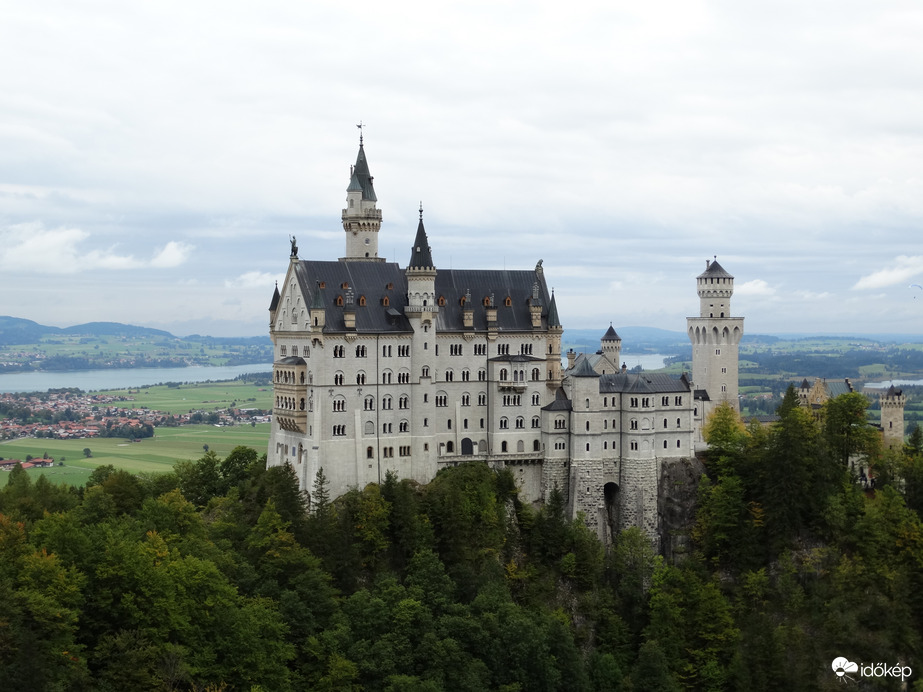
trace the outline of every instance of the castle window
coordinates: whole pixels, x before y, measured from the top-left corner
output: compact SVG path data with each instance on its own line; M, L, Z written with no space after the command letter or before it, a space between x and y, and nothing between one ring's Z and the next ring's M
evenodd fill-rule
M536 416L532 418L531 425L532 428L540 428L541 423L539 418L540 417Z
M333 400L332 404L334 412L346 412L346 400L343 398L338 398Z
M341 371L337 371L334 376L334 385L343 385L344 381L344 375Z
M586 399L585 400L585 408L589 409L590 407L590 399L588 398Z
M366 381L366 377L365 373L360 371L357 375L356 380L357 385L364 385Z
M374 457L374 451L372 446L368 446L366 450L366 453L367 459L373 459Z
M282 357L285 357L287 354L287 347L283 345L283 346L280 347L280 353Z
M538 381L540 377L540 372L538 368L533 368L531 372L531 380L534 381Z
M464 393L461 398L461 405L464 406L470 406L470 394L466 393Z
M586 421L585 426L586 431L589 432L590 430L590 422L588 421Z
M586 443L585 447L587 452L591 451L590 450L590 443ZM589 492L589 487L588 490Z
M633 408L637 408L638 406L638 398L636 397L631 397L630 400L630 407Z
M318 285L320 289L325 289L326 287L326 282L324 281L320 281Z
M392 397L388 396L384 396L382 400L382 410L392 410Z
M402 420L399 425L399 430L401 433L405 433L409 431L409 422L406 420Z
M386 286L386 290L393 290L394 287L393 282L389 282Z
M516 422L516 428L519 429L523 429L524 427L524 418L522 417L517 417Z
M631 442L630 443L630 449L634 451L638 451L638 443L637 441L633 441Z
M367 302L365 296L361 294L358 300L358 305L361 306L366 306Z
M421 373L421 377L426 378L428 378L430 375L429 367L427 366L423 366Z
M470 372L468 369L464 369L461 373L461 380L465 382L470 381Z
M682 396L676 396L674 399L674 405L679 406L683 405L682 404Z
M371 395L364 398L364 410L369 411L374 409L374 399Z
M638 422L635 418L630 421L630 430L638 430Z
M382 306L386 307L390 306L390 300L388 296L384 296L381 301Z
M680 440L677 440L676 443L676 447L679 448L680 448Z
M663 427L665 430L668 426L668 422L666 418L664 418L663 421Z
M334 347L333 352L333 358L345 358L345 346L339 345Z
M534 393L533 392L531 402L532 400L532 405L535 406L540 405L540 397L539 393Z
M481 406L485 406L487 402L487 398L486 393L479 393L478 396L478 405Z
M349 284L347 282L343 282L341 285L341 288L344 289L344 290L349 288Z
M484 307L489 307L490 305L490 300L489 296L485 296L483 299L482 303Z
M356 358L363 358L367 357L367 347L364 345L356 345Z
M444 296L440 295L438 299L437 303L439 307L444 307L446 303Z
M454 373L451 369L447 369L445 373L445 380L446 382L450 382L454 381Z
M450 430L452 429L452 421L453 420L449 419L447 421L447 429Z
M341 296L337 296L335 303L338 306L343 306L344 302L343 297Z
M409 409L409 397L403 394L399 399L399 409Z
M508 450L508 445L507 441L502 441L501 444L501 452L505 454Z
M682 419L678 418L676 420L676 427L679 428L681 427L681 420Z
M533 443L533 451L537 452L541 451L541 447L540 442L539 440L534 440Z
M508 429L508 425L509 421L506 417L502 417L499 422L499 428L502 429Z
M446 443L446 453L450 454L455 452L454 451L454 444L451 440Z
M512 301L510 297L508 296L507 296L504 301L504 305L507 307L509 307L512 305Z
M333 425L332 432L333 436L346 436L346 425Z
M479 369L478 374L478 381L486 381L487 378L487 374L485 369Z
M292 349L292 356L298 356L298 346L293 346Z

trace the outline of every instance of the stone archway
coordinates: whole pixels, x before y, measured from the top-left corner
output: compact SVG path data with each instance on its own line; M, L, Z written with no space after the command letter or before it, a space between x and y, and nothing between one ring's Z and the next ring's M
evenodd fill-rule
M473 443L471 439L466 437L461 440L461 454L465 456L474 454L474 447Z

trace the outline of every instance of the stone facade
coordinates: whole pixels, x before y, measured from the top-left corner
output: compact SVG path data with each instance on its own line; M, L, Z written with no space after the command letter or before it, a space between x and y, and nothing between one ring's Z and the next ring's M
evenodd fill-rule
M310 494L317 471L323 467L332 497L372 482L381 483L388 471L425 484L444 466L473 461L511 469L524 501L543 502L556 487L566 496L569 515L583 514L588 525L605 540L627 526L639 526L659 544L658 484L664 465L692 457L704 413L695 397L712 390L695 388L688 377L626 372L619 364L621 341L610 325L596 354L569 354L567 368L562 367L561 325L554 296L548 291L541 259L531 270L455 270L436 267L421 215L406 269L377 255L381 216L362 142L351 170L343 221L347 253L337 261L302 260L294 238L286 278L274 292L270 306L270 334L274 344L274 409L267 463L293 465L302 488ZM693 369L710 375L723 368L720 397L736 399L736 345L742 332L742 318L701 317L727 349L717 356L709 349L695 352ZM721 270L721 286L728 301L734 279ZM712 262L710 278L720 267Z

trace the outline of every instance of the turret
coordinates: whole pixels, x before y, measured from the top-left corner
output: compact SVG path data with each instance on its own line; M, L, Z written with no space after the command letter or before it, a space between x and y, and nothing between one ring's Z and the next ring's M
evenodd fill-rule
M601 352L618 368L620 357L621 339L614 329L611 323L609 328L601 339Z
M881 424L884 445L891 449L901 449L904 441L904 413L906 398L901 389L891 385L888 390L879 397L881 413Z
M269 308L270 318L270 332L274 331L275 322L277 311L281 296L278 287L278 283L276 282L274 291Z
M437 272L434 265L426 233L422 219L422 202L419 211L420 216L416 235L409 264L406 270L406 274L408 285L408 302L404 313L434 313L438 311L435 301L435 280Z
M347 188L346 208L342 209L342 223L346 238L345 255L340 261L385 261L378 257L378 236L381 224L381 212L376 208L377 198L373 185L374 178L370 173L364 149L362 136L360 134L360 146L355 165L351 167L349 184Z

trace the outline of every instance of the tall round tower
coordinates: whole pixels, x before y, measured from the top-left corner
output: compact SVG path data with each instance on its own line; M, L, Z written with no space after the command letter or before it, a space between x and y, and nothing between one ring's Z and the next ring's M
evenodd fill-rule
M382 219L381 211L376 208L377 198L373 185L374 178L370 173L364 149L362 136L360 134L360 146L355 165L351 167L350 183L347 188L346 208L342 209L342 223L346 238L346 255L340 260L383 261L378 255L378 237Z
M743 333L743 317L732 317L730 302L733 292L734 277L721 267L716 260L706 262L706 270L697 277L697 290L700 301L700 317L687 317L687 331L693 347L693 382L696 390L705 390L705 415L722 402L726 402L739 412L738 389L738 359L739 343Z

